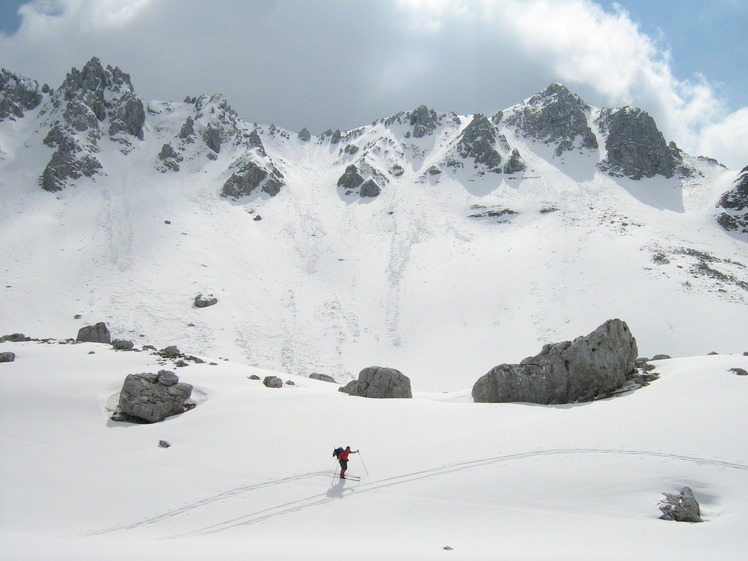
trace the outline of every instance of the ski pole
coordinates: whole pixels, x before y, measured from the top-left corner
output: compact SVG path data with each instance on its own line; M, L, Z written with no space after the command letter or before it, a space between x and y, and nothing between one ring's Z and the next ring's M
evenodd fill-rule
M363 466L367 476L368 475L369 475L368 469L367 469L363 460L362 454L361 454L359 450L359 456L361 460Z

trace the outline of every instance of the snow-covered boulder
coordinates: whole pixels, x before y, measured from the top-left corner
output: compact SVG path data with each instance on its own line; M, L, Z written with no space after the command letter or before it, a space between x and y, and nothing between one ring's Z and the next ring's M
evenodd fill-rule
M100 322L92 326L85 326L79 329L76 340L80 342L93 342L111 344L111 334L107 326L104 322Z
M338 390L350 395L373 398L412 398L410 379L399 371L395 369L375 366L365 368L360 372L358 380L350 382Z
M157 374L149 373L131 374L126 377L119 397L119 409L122 414L138 418L149 423L159 422L170 416L185 412L185 402L191 397L192 385L184 383L180 383L178 377L171 371L161 370Z
M638 352L636 342L625 322L614 318L606 322L588 335L569 341L545 345L538 355L524 359L520 364L502 364L495 367L475 383L472 393L475 402L524 402L552 404L591 400L600 395L620 388L626 381L629 374L633 371Z

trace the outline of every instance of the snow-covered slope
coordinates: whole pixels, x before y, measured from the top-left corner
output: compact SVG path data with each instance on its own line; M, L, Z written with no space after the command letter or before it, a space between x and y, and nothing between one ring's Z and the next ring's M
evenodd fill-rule
M327 373L342 381L370 365L394 366L411 378L416 391L450 391L467 387L498 362L515 362L538 351L542 344L584 335L612 316L627 321L643 354L667 353L673 356L744 351L748 309L748 253L745 234L725 232L716 220L718 200L731 187L737 173L668 146L642 112L592 109L559 84L494 116L457 116L419 107L355 130L312 136L244 122L220 96L190 98L182 102L142 101L142 115L128 75L92 60L79 72L73 70L59 90L38 90L39 104L0 121L0 235L3 245L0 333L22 332L35 337L74 337L80 326L105 320L116 337L163 346L174 344L185 350L295 374ZM198 310L192 300L200 292L213 293L218 305ZM341 180L351 165L367 186Z
M354 558L362 560L434 560L441 556L463 560L615 560L677 558L686 561L708 558L741 561L747 548L748 450L740 433L747 422L746 376L735 375L733 368L748 369L748 356L722 355L655 361L660 379L632 393L592 403L560 406L470 403L469 392L416 393L414 399L382 400L350 397L337 391L337 385L295 376L283 376L297 385L270 390L247 376L267 372L230 362L195 364L177 370L181 380L194 385L195 409L154 425L133 425L109 421L108 414L126 374L174 367L147 352L119 352L98 344L61 345L53 342L3 343L2 350L16 353L16 362L0 365L0 545L3 559L76 561L148 559L309 560ZM658 519L662 493L676 493L688 485L701 505L703 524L676 523ZM338 480L331 449L349 444L361 454L351 456L349 473L365 476L360 482Z

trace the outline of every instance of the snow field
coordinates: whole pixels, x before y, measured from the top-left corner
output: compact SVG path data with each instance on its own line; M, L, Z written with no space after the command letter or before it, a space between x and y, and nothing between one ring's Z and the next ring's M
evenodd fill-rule
M59 559L126 559L134 555L175 555L188 560L211 555L223 559L320 559L329 556L332 543L346 543L359 559L432 559L444 554L466 559L626 559L675 554L684 559L701 559L705 554L738 561L747 543L743 530L748 511L742 499L748 489L748 456L736 428L746 424L746 380L728 369L748 366L748 357L729 355L685 358L657 362L661 378L645 388L612 399L579 405L475 404L467 402L464 391L438 394L417 393L413 400L371 400L346 396L332 384L284 374L297 384L273 391L246 377L261 370L226 361L177 369L180 380L194 385L197 408L152 426L109 422L106 412L127 373L163 369L152 354L117 352L96 344L62 345L30 342L2 344L17 355L15 362L2 365L0 397L0 500L11 507L0 510L0 550L18 560L46 558L52 550ZM659 521L659 494L679 491L684 484L693 488L707 522L695 525ZM332 447L348 444L362 453L351 456L350 473L366 476L360 482L335 480ZM160 439L173 444L168 450L157 446Z

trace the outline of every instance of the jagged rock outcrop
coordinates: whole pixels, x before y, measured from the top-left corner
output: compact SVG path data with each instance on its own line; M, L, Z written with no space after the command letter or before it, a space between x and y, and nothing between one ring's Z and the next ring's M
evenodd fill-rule
M305 126L301 131L298 132L297 136L301 141L305 142L309 142L311 139L311 134Z
M665 499L659 506L662 513L661 519L686 522L702 522L701 515L700 506L693 493L690 487L684 486L679 494L664 493Z
M338 180L337 186L346 189L354 189L359 187L364 183L364 179L360 174L356 165L354 163L347 166L345 171Z
M502 158L495 148L497 143L497 132L494 124L482 114L476 114L462 133L456 145L456 151L462 158L474 160L475 167L482 166L488 171L501 173Z
M720 225L726 230L748 233L748 165L740 173L734 183L734 187L720 198L718 205L722 210L717 219Z
M471 391L475 402L527 402L545 404L556 404L590 400L620 388L627 381L627 377L634 369L634 363L638 354L636 342L627 325L618 318L606 322L588 335L569 341L545 345L539 354L525 359L518 364L502 364L494 368L476 382Z
M411 384L409 378L396 369L374 366L365 368L361 371L357 380L351 382L338 390L353 396L358 396L372 398L412 398Z
M556 144L555 155L559 156L566 152L577 148L594 149L598 148L598 142L588 123L589 106L560 83L550 84L544 91L533 96L525 103L515 108L505 120L506 124L516 127L524 136L548 144Z
M40 178L40 185L47 191L59 191L67 185L68 181L96 175L102 167L95 155L99 150L98 141L104 136L105 122L110 122L107 131L110 138L121 144L125 152L131 144L131 139L143 139L143 127L146 119L143 103L135 94L129 75L117 68L103 67L98 59L94 57L80 70L74 68L69 72L60 88L52 94L48 107L43 108L46 122L50 125L50 131L44 140L45 144L56 149Z
M29 79L10 72L4 69L0 69L0 121L7 119L23 118L25 111L34 109L42 102L43 96L38 84L35 80Z
M171 371L162 370L155 374L151 373L131 374L127 376L123 384L119 399L119 413L124 415L125 419L129 416L151 423L159 422L170 416L184 412L186 402L190 397L193 389L190 384L180 383L178 377Z
M80 342L90 342L111 344L111 334L105 322L99 322L92 326L85 326L79 329L76 340Z
M636 180L662 175L668 178L673 177L678 161L673 152L666 143L653 118L648 113L637 108L625 107L621 109L603 109L597 121L605 137L605 148L608 155L597 167L613 176L625 176Z
M382 192L379 186L373 179L369 179L361 185L360 192L360 197L371 198L376 197Z
M511 154L503 169L504 173L507 174L517 173L526 170L526 165L519 152L516 148L513 149Z
M439 126L448 123L459 124L460 120L455 114L440 114L424 105L422 105L411 111L397 113L383 121L385 126L390 127L395 124L405 125L412 128L405 133L405 138L423 138L432 135Z
M225 182L221 191L221 196L235 199L240 197L247 196L258 190L272 196L277 195L280 191L284 184L284 176L271 164L267 164L263 166L257 163L253 159L249 159L240 164L239 169Z

